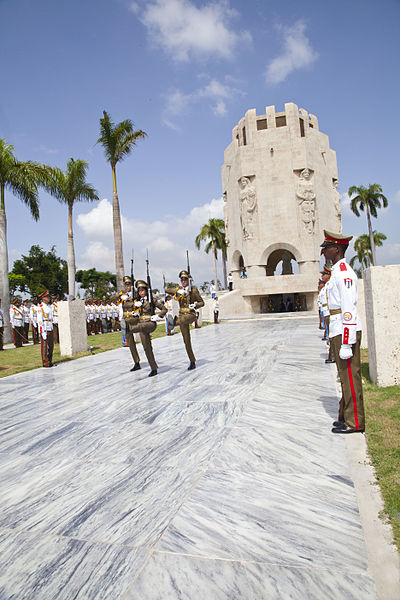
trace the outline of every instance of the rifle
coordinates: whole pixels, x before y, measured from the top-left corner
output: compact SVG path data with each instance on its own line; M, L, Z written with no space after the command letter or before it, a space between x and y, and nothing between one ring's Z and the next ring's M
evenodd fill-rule
M193 293L192 292L192 275L190 272L189 254L189 250L186 250L186 258L188 266L187 271L188 271L189 279L189 294Z
M147 275L148 293L148 299L150 303L151 309L151 315L155 315L155 306L152 289L151 286L151 282L149 270L149 265L148 250L147 248L146 253L147 253L146 258Z
M131 273L132 291L132 299L135 300L137 299L137 295L135 294L134 277L134 250L132 249L131 268Z
M166 285L166 281L164 273L163 276L163 288L165 294Z

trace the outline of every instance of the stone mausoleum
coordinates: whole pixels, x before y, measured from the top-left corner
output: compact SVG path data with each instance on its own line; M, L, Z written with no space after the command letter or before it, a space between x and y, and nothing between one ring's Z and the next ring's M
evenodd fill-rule
M276 112L274 106L267 107L265 115L257 115L255 109L250 109L233 130L232 141L225 151L222 172L224 207L229 266L234 278L235 302L228 302L232 312L259 313L286 310L310 310L315 308L317 281L319 276L320 252L324 229L338 232L342 230L336 154L330 147L328 136L319 130L317 117L291 103L286 103L284 112Z

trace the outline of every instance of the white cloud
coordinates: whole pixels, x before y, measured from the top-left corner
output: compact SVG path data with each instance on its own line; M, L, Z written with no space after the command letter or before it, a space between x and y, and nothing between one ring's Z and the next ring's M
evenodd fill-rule
M237 32L230 27L231 21L239 15L236 10L230 8L228 0L221 0L199 7L189 0L146 0L140 5L136 2L131 3L131 10L136 14L147 29L150 38L153 44L160 47L177 62L187 62L191 57L202 58L209 56L227 59L233 59L237 47L240 42L252 40L248 31Z
M298 21L291 27L279 27L283 34L284 44L283 53L275 58L268 64L266 72L266 81L270 84L278 84L285 80L288 75L295 70L307 67L314 63L318 57L318 53L312 48L309 40L305 34L306 25L303 21Z
M157 288L161 285L163 273L170 280L177 281L177 272L186 266L186 249L190 250L191 268L197 284L213 278L211 256L195 249L194 240L203 225L211 218L223 218L223 199L214 199L208 203L194 208L185 216L168 215L162 220L148 222L122 217L123 239L125 240L124 251L125 267L128 271L133 247L135 259L135 271L138 277L143 277L145 273L145 265L146 249L148 249L151 263L152 282ZM112 226L112 204L105 198L87 213L78 216L77 223L89 240L89 244L84 253L78 260L79 268L95 267L100 270L108 270L115 271ZM222 268L220 264L219 269L219 277L222 282Z
M189 111L192 106L204 99L211 100L211 109L214 114L218 116L223 116L227 113L226 100L227 100L239 94L243 95L243 92L226 83L223 83L214 79L210 79L205 85L187 94L178 89L171 90L165 97L166 102L164 110L164 124L177 130L178 128L174 121L175 118Z
M382 247L378 247L376 250L377 256L377 262L379 265L400 264L400 243L388 243L384 242Z
M354 215L354 214L351 209L350 205L351 199L347 192L345 192L340 195L340 201L343 215Z

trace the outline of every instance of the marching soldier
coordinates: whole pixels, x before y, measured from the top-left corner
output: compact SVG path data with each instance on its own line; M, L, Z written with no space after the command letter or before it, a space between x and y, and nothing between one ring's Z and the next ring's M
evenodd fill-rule
M358 283L357 276L344 257L352 236L346 236L329 232L324 230L325 239L322 245L322 251L326 260L332 263L331 277L328 289L328 304L330 316L330 324L329 335L342 387L342 397L339 407L339 418L333 424L332 433L344 433L363 432L365 428L365 423L360 358L360 347L362 330L357 310L357 291Z
M53 309L50 303L51 299L49 292L45 291L40 295L41 303L38 308L37 320L38 326L38 330L41 340L41 353L43 366L48 368L53 366L52 358L54 345L53 328Z
M12 330L13 341L16 348L22 347L24 339L24 317L23 312L19 298L14 298L13 303L10 307L10 322Z
M157 328L157 321L161 320L167 312L166 307L157 300L153 301L154 305L152 308L150 295L148 292L148 284L142 280L137 280L136 285L139 298L134 301L134 307L133 311L135 315L139 315L139 322L131 328L132 334L139 333L144 350L151 369L149 377L156 376L158 367L155 360L151 340L151 333ZM140 369L140 363L138 359L131 371ZM155 308L160 310L159 314L153 314Z
M124 347L124 337L128 344L134 364L130 371L135 371L140 369L140 361L133 333L132 332L132 328L139 323L139 312L135 310L132 286L132 281L129 276L125 276L123 279L125 290L119 294L119 317L121 324L122 337Z
M181 288L173 289L165 289L166 293L170 294L174 294L174 299L178 301L180 309L178 318L176 324L180 326L186 350L189 358L190 363L188 370L196 369L196 360L191 346L190 329L190 324L194 322L196 318L196 310L204 306L204 302L197 287L193 286L189 286L189 274L187 270L183 270L178 274L181 281Z
M30 309L30 321L32 326L32 330L33 344L38 344L38 332L37 321L38 299L34 296Z

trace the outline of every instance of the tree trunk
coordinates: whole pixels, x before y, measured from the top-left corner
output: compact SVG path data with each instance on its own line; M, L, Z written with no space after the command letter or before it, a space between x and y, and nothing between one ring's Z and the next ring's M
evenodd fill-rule
M2 310L3 308L5 322L4 335L3 339L5 344L12 341L9 313L10 300L9 295L8 261L7 234L7 222L5 210L5 187L3 182L1 185L1 196L0 219L0 297L2 301Z
M221 250L222 256L223 273L224 285L224 289L226 289L228 288L227 277L227 259L226 254L222 251Z
M124 266L123 257L122 232L120 212L119 201L117 192L116 177L116 172L115 167L112 168L113 178L113 220L114 242L116 272L117 292L123 289Z
M75 259L74 243L73 236L73 225L72 216L73 204L68 204L68 242L67 255L68 277L68 296L71 301L75 296L75 274L76 270Z
M370 241L372 258L372 266L376 266L376 253L374 240L371 222L371 218L369 208L367 203L366 205L367 218Z
M219 291L218 279L217 270L217 264L216 260L215 251L214 240L212 240L212 253L213 261L214 275L214 279L216 290L217 291Z

